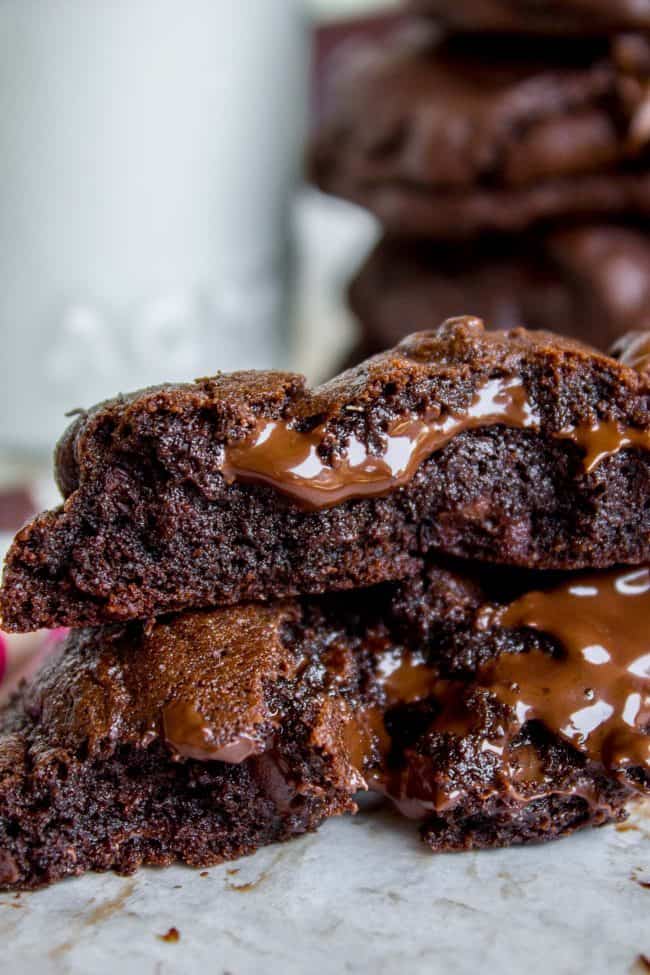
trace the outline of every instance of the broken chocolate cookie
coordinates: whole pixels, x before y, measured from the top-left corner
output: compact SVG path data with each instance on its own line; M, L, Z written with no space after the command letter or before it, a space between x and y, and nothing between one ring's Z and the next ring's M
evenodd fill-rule
M344 738L347 714L343 695L332 696L329 684L338 685L323 661L311 657L292 631L302 621L296 606L278 604L272 607L243 607L231 612L188 614L153 626L74 631L62 651L0 715L0 885L7 887L35 887L92 869L130 873L142 864L167 864L177 860L203 867L255 851L257 847L311 831L325 818L353 808L352 795L364 782L350 761Z
M35 887L91 869L131 872L142 864L167 864L177 859L201 867L313 829L326 817L354 809L353 792L366 786L386 796L405 814L420 820L424 838L435 850L504 845L557 838L579 828L624 819L628 805L650 791L650 681L647 622L650 605L650 573L646 567L560 578L540 590L541 575L490 571L482 576L429 564L415 579L355 592L170 617L150 627L139 623L71 633L61 653L0 714L0 883L5 887Z
M8 554L0 599L4 628L15 631L153 617L169 611L357 587L413 575L428 552L536 568L573 569L648 561L650 551L650 376L588 347L543 332L486 332L478 319L456 319L434 331L421 333L312 391L300 376L275 372L227 373L191 384L155 388L110 401L79 417L58 446L57 475L66 500L64 506L39 516L19 532Z

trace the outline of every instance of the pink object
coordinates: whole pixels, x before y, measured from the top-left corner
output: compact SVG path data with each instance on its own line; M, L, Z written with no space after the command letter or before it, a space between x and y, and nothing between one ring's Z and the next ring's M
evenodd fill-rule
M0 633L0 683L4 678L7 667L7 641L5 636Z
M11 695L23 680L30 679L49 656L59 648L68 632L65 628L19 636L8 637L0 632L0 705L7 701Z
M65 627L62 627L47 631L44 635L44 646L49 649L51 649L63 641L69 632L69 628Z
M3 488L0 492L0 531L14 534L37 510L37 504L28 486L16 486L9 488Z

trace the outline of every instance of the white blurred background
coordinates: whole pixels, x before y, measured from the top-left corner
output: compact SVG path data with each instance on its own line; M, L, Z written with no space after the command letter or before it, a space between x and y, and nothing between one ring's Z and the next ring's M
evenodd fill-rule
M304 365L313 377L329 372L345 339L345 323L321 291L339 268L330 268L330 254L345 266L350 246L355 254L372 221L301 189L301 161L306 136L314 33L319 24L386 5L338 0L186 0L0 0L0 327L2 331L0 445L12 453L45 454L64 426L64 412L140 386L241 367Z
M0 391L0 543L32 512L56 501L50 470L52 446L67 424L65 412L141 386L245 367L299 368L315 381L335 372L354 340L354 324L340 297L347 282L378 234L373 218L355 207L322 195L305 185L302 172L318 58L324 35L396 6L387 0L49 0L0 0Z

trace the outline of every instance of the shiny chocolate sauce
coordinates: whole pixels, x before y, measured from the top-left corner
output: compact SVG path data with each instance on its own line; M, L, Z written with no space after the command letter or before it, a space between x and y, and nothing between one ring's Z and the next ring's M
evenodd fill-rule
M472 403L464 413L424 417L410 415L394 420L384 436L385 445L382 455L370 454L368 446L354 435L350 437L345 455L335 467L324 463L319 452L326 429L325 423L309 432L301 432L282 421L261 420L250 440L227 447L222 472L228 484L237 481L266 484L290 497L306 510L317 510L330 507L354 498L382 495L408 483L421 463L463 431L499 424L520 428L538 427L540 421L529 404L525 389L517 379L495 379L487 382L476 394Z
M623 428L617 423L612 421L600 421L591 426L576 427L559 433L558 438L570 440L579 446L584 452L583 464L587 474L593 472L601 462L608 457L618 454L621 450L631 447L636 447L646 450L650 450L650 431L631 427Z
M533 746L514 742L522 726L532 719L541 722L547 729L614 774L636 767L650 774L650 570L646 567L573 577L553 590L528 593L506 607L489 605L479 615L480 627L533 628L556 639L560 651L556 657L537 649L525 654L504 654L477 673L475 683L509 707L513 719L495 736L486 736L478 750L493 756L498 777L495 793L507 792L514 800L528 802L555 790L546 780L539 754ZM378 675L386 691L387 706L433 697L441 707L429 730L466 737L476 735L476 718L467 705L467 682L439 679L436 670L403 655L400 660L394 653L378 663ZM404 815L419 818L454 806L463 795L457 783L443 779L428 758L409 753L406 763L393 770L388 764L370 776L370 787L388 796ZM571 794L583 794L577 784ZM627 781L632 789L636 784L632 778Z
M384 723L384 715L389 708L397 704L406 704L434 695L440 682L436 670L401 647L396 647L387 639L377 641L372 639L366 642L366 649L371 649L375 662L374 684L382 691L383 703L351 711L345 733L345 740L350 762L362 775L369 770L371 782L376 776L376 769L384 765L391 747L391 740Z
M500 625L510 628L528 627L542 631L557 639L563 651L559 659L537 650L523 655L503 655L480 677L501 700L513 708L521 725L532 718L540 721L594 761L602 762L610 771L637 766L650 771L650 689L650 569L646 567L596 574L569 580L553 591L528 593L497 615Z
M387 708L397 704L409 704L436 694L441 682L437 670L429 665L420 657L400 648L393 648L378 658L376 670L376 678L383 691Z
M261 753L264 749L264 743L258 742L245 735L240 735L225 744L216 742L214 731L208 722L193 704L183 701L169 703L163 710L163 729L165 739L179 756L204 761L220 761L233 764L239 764L253 755Z
M256 778L261 788L282 813L290 813L292 801L307 791L301 782L290 778L280 756L270 741L257 741L244 734L240 734L223 744L216 743L214 730L194 706L183 701L170 703L163 709L163 728L165 739L179 757L201 761L216 761L237 765L250 760L251 774Z
M384 448L381 454L371 453L367 445L354 434L350 436L345 454L332 465L323 461L320 453L328 425L323 424L308 432L299 431L287 421L260 419L250 439L226 447L221 470L227 483L240 482L266 485L289 497L303 510L314 511L332 507L352 499L385 495L409 483L420 464L464 431L499 425L520 429L539 429L540 419L530 404L524 385L516 378L489 379L476 393L473 401L465 412L420 417L413 414L393 420L384 435ZM585 469L589 473L604 459L629 446L650 449L650 430L623 428L616 423L602 421L590 427L576 427L557 433L558 438L571 440L583 449Z

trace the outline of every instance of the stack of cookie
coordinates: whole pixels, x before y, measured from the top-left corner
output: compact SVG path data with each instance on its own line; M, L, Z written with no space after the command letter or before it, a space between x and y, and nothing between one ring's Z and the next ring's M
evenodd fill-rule
M383 42L351 44L333 63L323 120L311 150L311 174L318 187L368 208L380 219L385 235L351 285L350 302L362 328L358 356L387 348L408 333L469 310L503 329L522 324L570 334L603 348L627 330L650 327L650 10L649 4L594 0L411 0L414 17Z
M372 788L420 823L422 837L433 849L448 850L539 841L625 817L628 805L650 791L650 338L640 334L619 345L616 358L550 334L486 331L479 320L463 317L416 336L312 391L298 374L247 371L145 390L104 403L78 417L57 447L55 468L64 503L34 519L18 534L7 557L0 598L4 628L16 632L64 625L72 629L61 651L0 713L0 881L4 887L34 887L90 869L132 871L142 863L210 865L314 828L326 817L355 809L355 792Z

